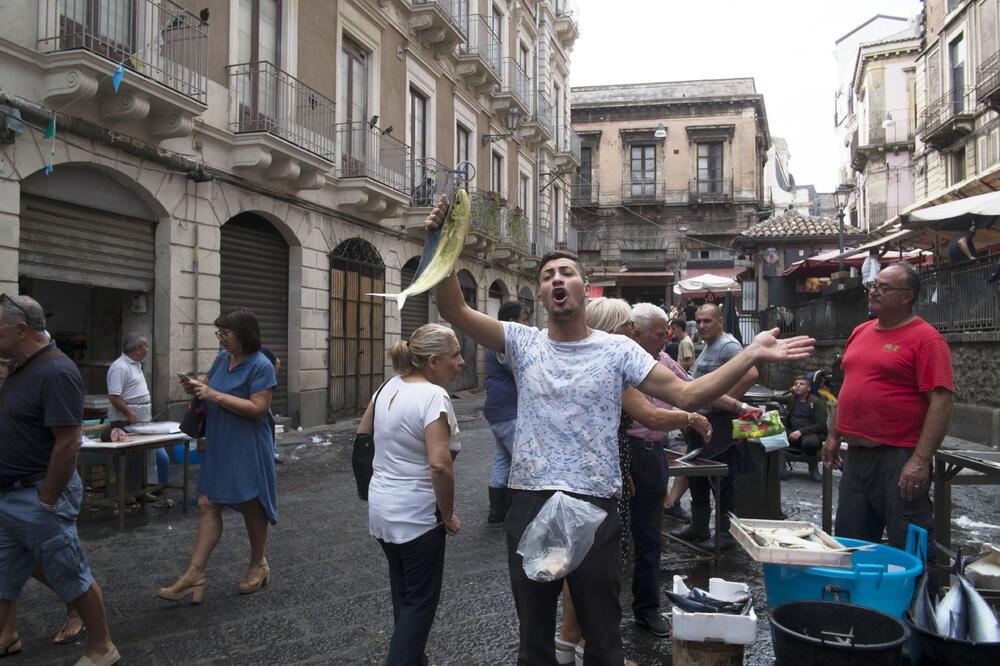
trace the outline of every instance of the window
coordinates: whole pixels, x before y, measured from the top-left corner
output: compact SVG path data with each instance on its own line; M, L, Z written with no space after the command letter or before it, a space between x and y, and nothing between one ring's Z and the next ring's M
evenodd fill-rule
M562 192L560 186L553 186L552 195L552 221L556 239L562 239L561 231L563 226L562 222Z
M236 83L240 109L240 130L245 131L267 131L274 125L277 112L277 78L263 62L279 67L279 32L280 10L279 0L240 0L238 18L237 62L244 66Z
M460 123L456 123L456 145L455 168L460 169L463 162L471 162L470 145L471 131ZM463 171L460 177L460 187L468 188L469 184L468 171Z
M646 198L655 196L656 188L655 145L631 145L630 193L633 198Z
M499 44L502 46L503 42L503 35L502 31L503 19L503 13L499 7L495 3L492 7L490 19L490 27L491 29L497 37ZM503 52L502 48L498 52Z
M722 151L723 145L720 141L710 143L697 143L697 181L699 193L723 193L723 160Z
M559 85L553 84L553 91L554 102L553 109L553 115L557 139L556 146L558 150L565 151L569 151L568 140L568 136L564 137L564 132L562 126L562 106L561 102L562 92Z
M503 190L503 178L504 160L502 155L494 151L491 160L491 191L498 193L501 197L505 198L505 194Z
M583 201L590 201L592 197L593 185L592 154L593 150L591 146L581 146L580 165L578 169L579 176L577 197Z
M367 83L368 79L367 64L367 52L344 35L341 55L338 109L349 128L340 141L344 168L349 170L364 162L368 119L367 112Z
M414 167L412 171L410 187L413 194L413 204L417 206L424 206L431 205L434 197L435 184L433 174L427 169L427 98L416 89L411 87L409 93L409 110L410 122L409 133L411 140L411 148Z
M951 184L956 184L966 179L966 150L964 146L953 151L950 156L951 166Z
M951 78L952 96L951 101L952 107L952 113L962 113L965 109L965 47L963 37L959 36L949 44L949 62Z
M522 210L525 221L528 221L529 217L529 203L530 177L523 173L519 175L518 200L518 207Z

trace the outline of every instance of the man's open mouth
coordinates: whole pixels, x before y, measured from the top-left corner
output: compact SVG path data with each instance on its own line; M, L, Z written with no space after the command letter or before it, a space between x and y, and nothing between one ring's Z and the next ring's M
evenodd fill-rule
M567 290L563 287L557 287L552 290L552 298L554 303L558 305L562 305L566 302L568 295Z

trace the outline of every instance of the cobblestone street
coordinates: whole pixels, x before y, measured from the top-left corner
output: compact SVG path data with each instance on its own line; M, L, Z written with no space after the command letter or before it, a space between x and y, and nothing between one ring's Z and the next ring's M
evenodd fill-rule
M183 517L179 504L171 509L152 508L128 514L125 532L118 533L111 515L89 516L80 526L85 552L105 593L113 638L121 651L124 664L374 664L383 659L392 621L386 562L376 543L368 536L366 506L356 499L349 455L353 423L285 434L278 445L286 463L278 467L279 523L272 531L267 555L272 569L272 582L258 594L240 597L236 588L246 566L248 547L240 515L226 512L226 532L211 561L205 602L199 607L156 599L155 590L181 574L189 555L196 517L193 510ZM427 651L433 664L508 664L516 661L517 625L508 583L503 526L486 524L487 481L494 440L481 414L482 393L464 393L454 402L459 414L463 448L456 465L457 510L463 522L461 534L448 541L444 593ZM19 610L19 628L26 647L13 664L72 664L82 653L82 644L55 647L50 640L62 620L62 607L48 590L33 581L24 589ZM771 664L772 659L759 566L739 551L726 555L715 576L750 583L757 593L758 642L748 653L747 664ZM974 524L992 522L988 488L969 486L956 488L954 518L964 515L978 534L956 527L957 541L997 540L1000 532ZM819 521L820 485L798 472L783 484L784 509L790 518ZM669 664L670 640L659 640L634 626L627 610L622 623L627 655L643 664ZM688 574L696 584L705 584L712 570L706 564L664 566L664 582L675 573ZM623 585L623 607L629 608L628 582ZM667 556L679 555L677 546L667 547Z

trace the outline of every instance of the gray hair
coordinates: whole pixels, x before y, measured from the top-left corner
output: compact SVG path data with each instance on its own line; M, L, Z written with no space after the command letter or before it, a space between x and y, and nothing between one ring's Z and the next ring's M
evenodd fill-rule
M125 335L123 342L122 350L125 354L136 350L143 346L148 340L147 336L144 334L136 332L132 332Z
M905 261L901 261L894 265L901 268L904 272L906 280L906 288L910 289L913 295L913 299L910 305L915 304L920 294L922 285L919 271L911 264Z
M648 302L637 303L632 306L632 317L637 327L644 333L649 333L650 331L657 322L667 323L669 320L668 314L660 307Z
M46 326L44 310L38 302L29 296L21 295L16 296L6 295L2 302L2 308L0 316L4 322L15 324L24 321L30 329L41 332L45 330Z

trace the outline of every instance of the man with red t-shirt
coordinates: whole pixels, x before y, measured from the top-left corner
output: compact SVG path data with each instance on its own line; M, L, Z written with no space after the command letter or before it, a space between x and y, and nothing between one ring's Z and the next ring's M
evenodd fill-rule
M913 523L931 532L933 511L929 496L931 462L946 433L952 410L953 379L951 357L947 341L931 326L913 313L913 305L920 292L920 276L912 266L901 262L879 272L869 292L869 309L878 319L863 323L852 332L845 348L842 364L844 378L835 419L822 450L824 465L829 468L843 468L835 526L836 535L878 542L886 529L890 546L904 549L908 524ZM849 444L845 462L840 459L841 440Z

